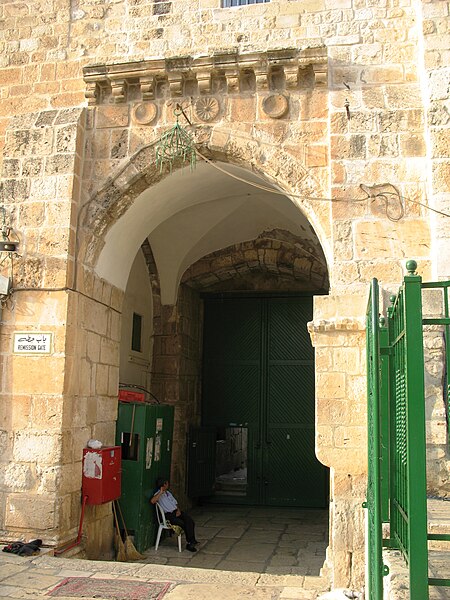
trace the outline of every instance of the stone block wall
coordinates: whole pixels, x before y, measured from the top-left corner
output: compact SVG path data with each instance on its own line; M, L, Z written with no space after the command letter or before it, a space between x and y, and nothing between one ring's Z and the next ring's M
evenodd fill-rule
M427 325L423 327L424 345L425 383L426 440L427 444L427 491L430 496L445 497L450 497L450 455L448 441L448 431L447 404L448 394L447 390L448 376L446 372L446 344L444 327L437 325ZM424 289L422 293L423 314L425 318L441 318L445 315L444 304L444 294L442 289Z
M344 294L336 296L316 296L314 300L314 321L308 325L315 352L316 380L316 454L321 462L331 467L330 512L330 543L327 555L332 566L333 587L352 587L364 579L364 522L365 516L362 504L366 496L367 449L367 417L365 359L365 325L363 316L367 300L365 295Z
M57 537L61 516L56 500L60 486L68 474L63 467L62 448L64 413L62 400L64 381L64 327L67 298L64 292L51 295L45 292L19 292L16 298L23 310L11 312L4 309L0 344L1 360L1 400L0 404L1 428L0 530L20 533L32 530L43 534L48 540ZM34 331L38 329L52 332L54 337L54 350L52 356L36 357L12 356L12 331Z
M70 488L59 490L59 501L64 509L64 519L60 524L58 544L75 538L80 516L81 494L82 453L90 438L100 440L104 446L114 445L118 404L117 399L119 379L119 349L121 329L121 312L123 300L123 292L91 275L78 280L78 294L70 291L66 330L66 352L65 381L63 403L67 417L63 433L62 460L71 474ZM102 506L88 506L86 510L84 532L86 541L85 546L88 558L111 558L113 534L111 504Z
M13 292L2 314L1 350L3 369L1 380L3 448L2 459L5 463L5 477L1 485L1 530L19 535L33 531L48 541L58 540L62 528L69 528L70 495L80 487L81 475L73 470L73 461L66 456L66 430L72 427L64 400L67 382L67 314L70 304L68 281L73 277L73 262L75 239L73 234L74 210L79 198L80 140L83 136L83 127L79 120L81 110L74 109L27 114L12 119L6 133L0 198L13 238L19 239L18 256L4 257L1 273L10 278ZM53 336L51 354L38 356L13 354L13 331L48 332ZM67 505L62 497L69 498Z
M189 425L200 425L200 385L201 363L201 305L199 292L185 285L181 285L176 306L161 306L159 312L155 309L152 378L152 391L161 403L175 405L175 413L171 474L160 474L170 477L171 484L181 505L187 506L191 502L186 496L186 448Z
M45 530L46 542L62 541L76 532L80 503L81 450L90 436L111 444L114 439L122 291L95 275L96 261L104 249L106 234L143 190L166 177L154 165L154 148L144 148L175 122L168 101L215 96L220 110L210 121L190 103L189 112L197 127L196 138L209 157L237 164L262 175L289 194L313 225L326 256L333 298L317 300L311 332L317 354L317 453L332 469L331 541L335 585L356 585L362 577L363 530L360 503L363 497L365 464L365 400L363 324L367 283L376 275L387 290L398 288L405 258L417 259L424 279L449 277L447 217L428 211L421 203L449 213L448 98L448 42L449 2L442 0L279 0L233 9L220 8L220 0L135 1L71 0L4 0L0 6L0 160L3 164L1 199L20 237L23 258L14 262L14 286L27 288L14 294L12 304L4 312L0 343L2 370L1 439L5 469L0 488L1 527L15 533ZM197 293L182 286L176 306L160 306L155 295L155 358L152 385L157 396L178 404L176 431L179 451L174 464L183 464L186 423L198 419L199 306ZM308 63L294 73L248 69L252 54L280 52L280 48L322 54L321 71ZM23 358L11 355L11 332L36 328L54 332L55 350L51 357ZM225 91L211 87L211 72L197 66L195 86L177 67L187 59L217 56L237 55L235 70L225 72ZM155 60L166 74L152 97L151 81L127 79L123 63ZM111 518L107 509L95 509L86 517L100 553L107 550L113 532L102 525ZM278 117L263 102L280 87L288 97L288 112ZM83 78L83 68L95 64L109 72L106 85ZM157 118L146 122L144 113L152 100L156 107ZM182 487L183 473L177 467L172 477ZM85 121L80 109L89 103ZM144 119L135 110L140 103Z
M431 205L437 212L430 213L430 222L433 234L432 251L432 279L448 279L450 272L449 234L448 219L445 215L450 213L450 149L448 144L450 128L450 73L449 69L450 27L450 3L445 1L433 2L425 1L420 3L421 31L423 43L422 72L421 79L426 109L427 143L428 195L431 200ZM428 460L427 469L427 485L429 494L448 497L450 493L450 462L448 440L448 419L446 412L444 366L444 338L442 328L436 327L428 327L424 329L425 352L425 370ZM442 316L442 297L437 301L423 293L424 314Z
M443 0L437 2L427 1L421 2L424 53L423 58L423 77L428 131L429 185L428 190L433 199L433 206L438 210L450 214L450 148L449 144L450 134L450 71L449 67L450 41L450 3ZM430 215L435 236L433 247L434 277L445 279L450 277L449 236L448 217L435 213Z
M90 438L100 439L104 444L114 444L117 409L118 370L120 331L120 313L123 294L82 267L76 268L75 259L78 245L77 228L84 133L81 109L62 109L32 113L12 119L6 133L2 177L1 200L12 228L19 238L18 257L2 262L3 273L12 278L13 294L2 314L1 350L2 362L2 437L6 475L1 483L1 529L10 537L29 536L31 530L47 543L58 544L75 537L80 516L82 450ZM53 333L53 345L51 355L36 356L12 354L12 338L15 331ZM101 514L101 508L87 508L87 532L91 521L97 521L93 527L102 529L98 522L109 517L108 526L95 542L97 554L106 554L111 548L110 515Z

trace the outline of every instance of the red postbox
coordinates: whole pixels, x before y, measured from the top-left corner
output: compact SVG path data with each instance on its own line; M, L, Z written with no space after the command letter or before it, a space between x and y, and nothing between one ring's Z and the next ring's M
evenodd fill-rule
M97 505L109 502L119 498L121 494L121 446L110 446L97 449L85 448L83 451L83 463L82 486L83 496L87 497L86 503L90 505Z

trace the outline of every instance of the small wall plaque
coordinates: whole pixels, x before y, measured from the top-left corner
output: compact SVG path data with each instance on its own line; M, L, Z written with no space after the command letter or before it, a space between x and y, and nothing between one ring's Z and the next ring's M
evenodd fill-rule
M27 331L25 332L14 332L13 351L14 354L52 354L52 349L53 333L49 332L33 332Z
M146 103L139 103L134 106L132 110L132 118L135 123L142 125L148 125L152 123L156 118L158 112L156 104L152 102L148 102Z
M289 103L288 99L285 95L281 94L271 94L263 99L262 103L262 107L265 114L272 118L277 119L283 117L287 112L289 108Z

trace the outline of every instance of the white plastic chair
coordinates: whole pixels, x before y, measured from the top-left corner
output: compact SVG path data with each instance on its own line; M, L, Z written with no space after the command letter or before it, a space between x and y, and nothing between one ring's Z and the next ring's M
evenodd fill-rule
M182 538L181 527L179 534L175 531L171 525L166 519L165 514L161 506L157 502L155 505L158 522L159 526L157 536L155 547L155 551L157 552L162 532L164 529L172 531L177 535L179 552L183 551L182 550L181 545L181 536Z

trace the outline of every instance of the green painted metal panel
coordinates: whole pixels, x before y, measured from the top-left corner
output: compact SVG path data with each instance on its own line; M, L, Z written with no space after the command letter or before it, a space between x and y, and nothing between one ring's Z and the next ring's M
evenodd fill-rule
M389 523L390 481L390 459L389 455L390 451L390 441L391 437L390 416L391 411L390 402L390 364L391 356L389 352L389 333L388 329L385 325L385 319L381 318L379 330L380 358L380 385L379 389L380 395L379 415L380 425L380 441L381 463L380 481L381 487L381 520Z
M315 434L313 428L305 428L289 426L270 429L270 444L266 447L265 468L265 504L275 506L316 507L326 507L328 498L328 480L326 468L318 462L313 451Z
M202 418L204 426L226 426L232 423L248 428L248 494L241 502L293 506L325 506L328 498L328 470L315 458L314 443L314 355L306 324L312 317L312 297L268 298L248 298L210 299L205 300ZM310 485L311 481L317 482L315 486Z
M320 507L326 506L328 499L328 470L318 460L315 455L315 398L314 375L314 354L306 324L312 319L312 297L300 298L274 298L267 303L267 358L265 362L267 371L264 468L265 500L267 504L276 505Z
M381 458L380 435L380 412L381 408L380 393L380 351L378 318L379 314L379 289L377 279L373 279L367 312L366 325L367 379L368 405L368 473L367 499L368 517L368 599L373 600L382 600L383 596L382 520L381 507L381 495L380 476Z
M215 457L216 431L215 427L190 427L188 435L187 448L188 448L187 467L188 497L195 498L209 496L214 492L215 472Z
M421 290L421 276L409 274L404 280L404 333L405 343L404 348L406 399L406 434L407 438L406 493L408 512L408 555L410 582L410 600L427 600L429 596L428 589L427 509L426 492L426 448L423 336L421 318L422 313Z
M127 529L134 534L134 542L137 549L142 552L154 544L156 530L154 510L149 501L155 487L156 479L162 475L170 476L174 413L173 407L165 405L151 405L144 403L125 403L119 402L118 417L116 431L116 443L122 446L122 491L120 503ZM130 437L132 441L130 446Z
M257 426L260 391L261 345L261 300L228 299L226 300L210 300L205 303L203 360L202 421L205 426L222 426L231 423L247 424L251 426Z

